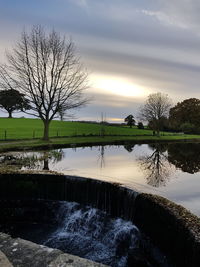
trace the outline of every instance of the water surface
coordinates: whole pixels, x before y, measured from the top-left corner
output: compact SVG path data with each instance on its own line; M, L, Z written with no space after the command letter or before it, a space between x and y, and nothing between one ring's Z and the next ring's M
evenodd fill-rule
M6 165L13 168L24 169L49 169L64 173L68 175L73 175L89 177L113 182L117 182L125 186L145 192L158 194L186 207L194 213L200 216L200 144L179 143L175 144L152 144L116 146L100 146L77 148L70 148L58 150L38 152L17 152L1 154L0 161L2 166Z

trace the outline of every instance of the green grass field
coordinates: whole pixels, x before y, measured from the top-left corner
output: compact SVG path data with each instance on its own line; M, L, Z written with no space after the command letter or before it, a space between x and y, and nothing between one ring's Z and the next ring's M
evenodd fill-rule
M0 152L12 150L21 150L44 149L60 147L66 147L86 145L105 144L117 144L130 141L137 143L162 142L200 142L200 135L181 135L163 132L162 132L160 137L153 136L153 132L147 129L141 130L137 129L137 127L131 128L124 126L104 126L97 124L75 122L57 121L52 121L50 128L50 141L46 142L41 139L43 135L43 124L41 120L37 119L13 118L14 119L0 118ZM103 128L104 136L101 135ZM6 138L4 137L6 132Z
M50 126L50 141L44 141L40 138L43 136L43 125L41 120L37 119L13 118L14 119L0 118L0 152L12 150L25 150L23 149L31 150L35 148L42 149L46 149L56 147L66 147L86 145L105 144L117 144L130 141L137 143L162 142L200 142L200 135L184 135L162 132L160 137L153 136L153 132L147 129L141 130L137 129L137 127L131 128L124 126L104 126L97 124L75 122L53 121ZM104 136L101 135L103 128ZM6 132L6 138L4 137ZM32 139L34 135L35 139Z
M67 136L71 137L74 136L78 136L101 135L103 129L105 136L113 135L118 136L127 135L132 136L132 135L136 136L141 135L148 135L148 136L152 135L152 131L144 129L145 130L140 130L135 127L134 128L115 126L102 126L98 124L84 123L77 122L57 121L56 120L51 122L50 127L50 137L56 137ZM9 140L14 139L24 139L41 138L43 135L43 124L41 120L37 119L15 118L11 119L7 118L0 118L0 140L5 140L5 139Z

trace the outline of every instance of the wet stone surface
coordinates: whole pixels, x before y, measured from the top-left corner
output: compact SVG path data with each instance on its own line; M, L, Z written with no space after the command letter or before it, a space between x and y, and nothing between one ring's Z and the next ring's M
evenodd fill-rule
M13 267L13 266L8 259L4 253L0 251L0 266L5 267Z
M67 254L65 254L59 250L50 248L43 246L35 244L35 243L18 238L14 239L7 235L0 232L0 248L2 252L0 254L0 266L7 267L22 267L26 266L37 267L62 267L68 266L75 267L85 267L89 266L94 267L102 267L106 265L104 265L90 261L74 256Z

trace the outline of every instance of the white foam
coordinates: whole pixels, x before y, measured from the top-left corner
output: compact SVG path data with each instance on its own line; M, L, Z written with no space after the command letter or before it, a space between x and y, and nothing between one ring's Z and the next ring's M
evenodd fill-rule
M69 203L63 202L60 209L59 209L57 218L60 219L60 226L48 239L44 244L48 246L60 249L66 252L74 254L83 257L112 266L119 267L126 266L128 251L133 248L137 248L140 238L140 234L136 226L130 222L119 218L115 219L110 218L107 214L95 208L87 207L82 207L77 203Z

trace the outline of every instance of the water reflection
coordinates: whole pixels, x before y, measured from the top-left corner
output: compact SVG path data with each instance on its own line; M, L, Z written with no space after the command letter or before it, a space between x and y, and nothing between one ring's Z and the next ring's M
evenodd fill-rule
M149 147L153 152L147 155L143 156L141 156L138 160L142 170L144 171L146 177L147 183L148 184L154 187L156 187L165 186L167 181L172 173L172 167L168 160L166 150L167 152L167 146L164 144L150 144Z
M62 160L64 156L64 153L62 149L58 150L48 151L45 151L43 152L43 156L38 160L41 161L43 160L43 170L47 170L51 169L49 167L50 162L52 164L54 164Z
M68 175L84 176L121 184L134 189L149 193L154 193L159 194L185 206L200 216L200 196L199 192L200 184L200 143L191 144L185 143L162 144L140 145L127 144L123 146L106 146L78 148L72 148L57 150L38 152L12 152L0 154L0 170L5 168L12 169L26 169L49 170L61 172Z
M63 159L64 155L64 153L62 149L58 150L57 150L38 152L23 152L9 153L1 154L0 159L0 168L7 169L13 169L17 170L24 169L34 169L41 170L39 169L48 170L50 169L49 165L55 164Z
M169 145L168 150L168 158L169 162L173 164L176 168L180 169L184 172L190 173L192 174L196 173L200 171L200 144L198 143L187 143L183 144L177 143L178 144Z
M105 167L105 146L100 146L99 148L99 152L100 152L98 156L97 162L99 163L101 169Z
M129 152L133 152L133 151L135 144L127 144L123 146L125 147L124 148Z
M59 167L59 171L65 170L70 167L70 169L75 161L76 163L76 170L85 168L93 170L99 168L102 172L106 172L115 171L120 175L121 172L128 173L129 177L134 177L130 170L130 163L137 167L137 173L134 172L134 176L139 175L139 171L142 172L147 184L153 187L161 187L165 186L176 169L180 169L184 172L192 174L196 173L200 171L200 144L178 144L152 144L140 146L133 144L127 144L123 146L105 146L86 148L61 149L49 151L35 152L21 152L5 153L0 155L0 168L25 169L50 170L58 170L57 166L61 163L62 168ZM124 148L130 155L122 153L122 148ZM84 159L84 167L78 164ZM143 147L146 147L145 151L141 151ZM92 160L96 158L96 164ZM123 170L120 169L120 164L123 169ZM79 152L83 150L83 154Z

